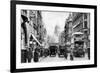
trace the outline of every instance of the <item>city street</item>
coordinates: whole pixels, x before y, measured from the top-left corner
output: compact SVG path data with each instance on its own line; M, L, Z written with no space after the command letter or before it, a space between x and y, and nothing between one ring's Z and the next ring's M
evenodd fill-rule
M39 10L21 10L21 21L22 19L21 26L22 29L21 34L21 61L22 63L26 62L26 57L28 60L28 62L49 62L56 61L54 62L63 61L69 61L74 60L72 61L88 60L88 57L86 53L85 56L86 57L73 57L71 54L71 57L70 58L70 54L68 54L68 58L67 55L65 54L69 51L73 51L73 53L71 52L74 56L84 56L85 49L88 49L88 53L90 56L90 25L89 20L90 16L89 13L78 13L70 12L72 13L66 12L51 12L53 11L48 12ZM53 55L57 55L55 57L49 57ZM62 56L63 55L64 57L59 57L60 56ZM34 49L34 53L32 52ZM58 53L60 55L58 56ZM67 59L65 58L66 57L67 57ZM30 60L33 59L32 61ZM42 52L41 50L42 48ZM42 57L41 55L42 53Z
M70 61L70 57L69 54L67 59L63 58L65 57L61 57L59 58L57 54L56 57L48 57L50 56L43 58L42 59L41 57L40 62L55 62L66 61ZM85 56L86 57L78 57L76 58L75 56L73 61L88 60L88 57L86 53Z

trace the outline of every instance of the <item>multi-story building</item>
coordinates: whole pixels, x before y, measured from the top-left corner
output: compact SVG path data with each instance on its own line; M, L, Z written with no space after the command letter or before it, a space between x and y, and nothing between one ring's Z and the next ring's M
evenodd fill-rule
M68 41L68 32L69 30L68 19L66 19L65 24L64 30L65 34L65 43L69 42Z
M59 43L60 45L64 45L65 41L65 33L66 32L62 31L59 36Z
M43 23L42 22L42 18L41 11L33 10L21 10L22 12L21 16L22 14L26 19L24 19L24 21L27 19L27 23L23 24L25 25L25 29L26 33L25 31L26 38L23 40L26 40L27 43L26 44L28 47L30 43L30 41L34 40L33 41L38 43L38 45L41 45L42 42L44 37L42 36L44 36L43 33L45 28L44 27ZM23 22L23 20L22 18L21 22Z
M36 15L36 11L32 10L27 10L27 15L29 22L27 26L27 30L28 34L27 32L28 40L28 47L30 43L30 41L35 40L33 37L33 36L36 37L37 35L37 25L36 20L37 22Z
M89 47L89 43L90 43L89 39L90 31L90 14L88 13L83 13L73 12L72 17L72 29L73 33L72 31L73 35L75 32L82 32L84 35L83 39L84 43L84 48L85 48ZM72 40L73 40L73 39L72 38Z
M90 42L89 38L90 34L90 14L88 13L84 13L72 12L72 14L71 12L65 22L65 29L64 27L65 35L65 43L67 44L68 43L72 45L73 47L74 43L74 38L73 34L77 32L80 32L84 34L82 35L84 35L82 40L84 41L84 48L86 48L90 46Z
M27 10L21 10L21 44L22 44L21 48L24 49L25 49L25 47L27 44L27 28L26 24L28 20L27 15Z
M89 39L90 35L90 14L88 13L84 13L83 20L83 27L84 37L84 41L87 48L90 47L90 37Z
M71 40L72 32L72 14L71 12L66 20L65 25L65 30L64 28L65 32L65 43L67 44L71 44Z
M42 18L41 11L37 11L37 27L38 25L37 30L37 36L38 34L37 38L41 44L45 41L44 40L46 34L46 30L43 23Z
M27 14L27 10L21 10L21 63L25 63L26 61L26 51L27 39L27 25L26 25L28 21Z

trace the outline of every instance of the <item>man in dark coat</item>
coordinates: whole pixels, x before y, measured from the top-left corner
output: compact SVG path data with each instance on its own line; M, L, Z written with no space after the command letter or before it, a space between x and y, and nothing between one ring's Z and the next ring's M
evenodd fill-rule
M88 50L88 58L90 61L90 48L86 49Z
M37 49L36 47L34 54L34 62L38 62L39 60L39 54Z
M28 48L27 53L27 58L29 63L30 63L33 57L32 49L30 48Z

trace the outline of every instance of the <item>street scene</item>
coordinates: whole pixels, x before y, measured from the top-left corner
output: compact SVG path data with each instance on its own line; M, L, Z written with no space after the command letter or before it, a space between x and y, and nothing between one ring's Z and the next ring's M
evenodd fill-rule
M50 11L32 10L26 10L22 9L21 12L21 25L21 40L21 63L25 63L48 62L53 62L70 61L79 61L90 60L90 13L72 12Z

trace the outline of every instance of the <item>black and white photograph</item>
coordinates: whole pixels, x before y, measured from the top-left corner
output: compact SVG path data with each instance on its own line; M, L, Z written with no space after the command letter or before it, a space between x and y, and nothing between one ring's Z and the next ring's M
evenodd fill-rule
M41 62L54 62L71 61L82 60L80 61L90 60L90 25L90 13L71 12L58 12L50 11L32 10L23 10L22 8L21 13L21 48L21 63L32 63Z
M23 70L27 71L52 70L62 69L81 68L92 67L96 67L97 62L96 61L96 17L96 13L95 6L88 6L82 5L84 6L80 7L77 5L64 4L52 3L42 3L37 2L29 3L25 2L25 6L23 1L21 4L20 1L16 3L15 8L11 8L13 13L13 9L15 10L13 14L11 14L16 16L14 18L12 15L12 32L16 32L17 33L12 33L13 40L15 40L16 41L12 41L12 48L15 48L15 50L12 49L12 53L13 57L12 62L15 63L13 70L19 71L18 72ZM16 26L13 25L14 23Z

